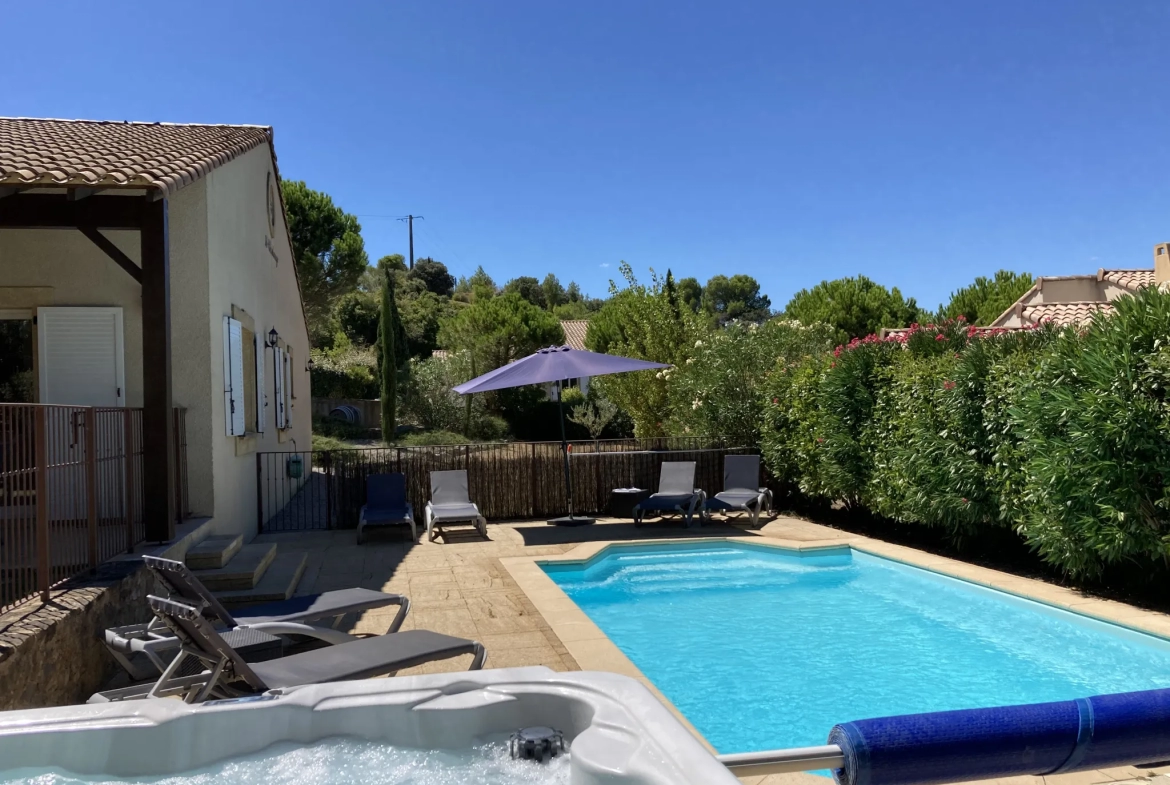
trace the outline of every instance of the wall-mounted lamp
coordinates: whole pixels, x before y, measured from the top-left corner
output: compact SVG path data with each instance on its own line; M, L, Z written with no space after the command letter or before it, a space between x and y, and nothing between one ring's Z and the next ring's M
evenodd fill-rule
M315 364L312 358L310 357L307 362L305 368L306 372L310 372L315 368Z
M279 336L274 326L268 333L268 344L267 344L269 348L275 348L278 344Z

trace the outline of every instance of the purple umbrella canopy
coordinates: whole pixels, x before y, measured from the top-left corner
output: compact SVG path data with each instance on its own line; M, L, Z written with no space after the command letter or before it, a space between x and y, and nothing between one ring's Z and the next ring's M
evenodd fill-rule
M670 367L664 364L574 349L567 346L543 348L528 356L485 374L453 388L458 394L463 395L507 388L555 382L567 379L605 375L633 371L660 369Z

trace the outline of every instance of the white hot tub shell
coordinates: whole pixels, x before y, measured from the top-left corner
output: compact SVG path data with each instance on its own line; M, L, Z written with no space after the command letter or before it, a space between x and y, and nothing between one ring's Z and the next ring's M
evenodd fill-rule
M571 780L574 785L734 785L738 782L642 684L620 675L591 672L555 673L543 666L337 683L277 691L255 698L190 705L169 699L72 706L0 713L0 773L26 768L54 768L81 775L117 778L166 776L191 771L230 758L255 753L280 742L307 744L340 736L414 748L458 750L532 726L550 726L563 732L570 748Z

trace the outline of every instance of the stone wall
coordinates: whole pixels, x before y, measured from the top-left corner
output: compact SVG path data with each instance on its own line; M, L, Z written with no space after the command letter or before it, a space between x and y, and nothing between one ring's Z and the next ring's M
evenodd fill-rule
M127 557L102 564L95 574L75 578L52 592L50 602L45 605L37 598L0 615L0 711L80 703L102 688L117 669L117 664L102 643L102 633L108 627L144 621L149 614L146 604L146 594L155 592L153 579L138 557Z

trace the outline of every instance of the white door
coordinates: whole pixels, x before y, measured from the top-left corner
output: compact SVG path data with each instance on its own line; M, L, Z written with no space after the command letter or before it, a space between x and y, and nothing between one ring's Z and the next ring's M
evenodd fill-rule
M37 309L37 335L39 370L39 402L44 403L95 406L125 406L123 330L123 315L121 307L51 307Z

